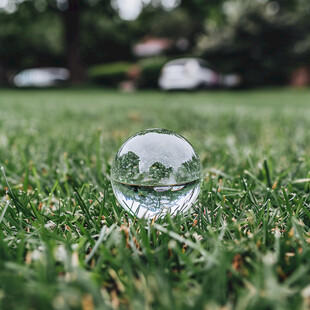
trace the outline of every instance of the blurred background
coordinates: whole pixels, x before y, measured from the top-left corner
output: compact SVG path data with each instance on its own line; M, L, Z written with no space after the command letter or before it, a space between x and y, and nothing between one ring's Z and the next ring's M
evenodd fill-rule
M6 87L43 87L59 85L98 85L102 87L114 87L129 91L146 88L181 89L189 89L201 87L216 88L254 87L269 85L288 85L300 87L310 85L310 0L134 0L0 0L0 85Z

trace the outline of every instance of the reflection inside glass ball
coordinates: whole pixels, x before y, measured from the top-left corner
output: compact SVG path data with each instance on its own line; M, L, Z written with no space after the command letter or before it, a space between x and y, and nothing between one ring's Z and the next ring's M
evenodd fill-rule
M163 129L150 129L136 133L131 137L122 145L117 154L113 163L111 177L113 190L116 197L122 207L133 215L140 217L151 218L157 215L163 216L168 212L173 215L188 210L195 201L200 191L200 185L201 167L199 159L193 148L187 140L181 136L171 131Z

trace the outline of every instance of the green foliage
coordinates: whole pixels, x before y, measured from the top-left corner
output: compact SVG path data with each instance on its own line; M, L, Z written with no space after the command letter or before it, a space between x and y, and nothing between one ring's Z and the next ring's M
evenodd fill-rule
M0 9L0 68L9 73L13 70L20 70L26 68L40 66L69 66L66 62L66 48L67 44L65 34L65 25L64 21L65 15L65 7L59 7L67 3L53 0L43 1L39 0L23 1L17 1L11 0L12 4L16 4L16 11L10 14L6 13ZM91 1L78 1L80 6L80 13L81 17L76 32L80 31L78 51L82 56L83 60L86 65L91 65L108 61L113 61L131 58L130 43L130 34L126 33L125 28L125 24L117 18L113 19L115 13L109 2L103 1Z
M4 167L0 174L0 308L11 309L177 309L219 309L223 307L241 309L300 309L305 301L301 293L310 283L310 261L309 238L310 172L309 90L297 91L284 89L241 92L160 93L150 92L126 94L96 90L75 90L27 91L0 91L0 166ZM155 127L169 128L185 136L194 146L201 159L204 179L199 200L188 214L159 219L154 223L136 219L125 212L115 200L109 180L111 162L118 149L128 136L142 129Z
M104 85L111 86L116 86L121 82L125 80L128 76L128 73L132 65L131 63L125 62L115 62L117 63L113 63L98 65L94 66L90 68L88 73L90 81Z
M284 1L278 7L272 8L275 2L267 2L264 4L252 3L250 4L243 1L237 1L229 4L234 6L233 13L228 13L227 20L225 24L209 31L208 35L201 39L199 44L201 55L215 65L223 72L236 72L242 75L244 84L248 86L283 84L287 82L291 71L299 66L309 66L310 48L309 33L310 25L309 13L304 10L299 12L297 4L294 12L292 6Z
M153 8L151 11L149 8L145 8L144 10L137 20L132 23L132 27L133 33L135 33L140 37L147 35L151 36L169 38L174 40L183 39L187 39L190 43L194 43L197 36L203 32L204 28L203 26L206 15L201 19L197 19L196 15L185 9L184 10L182 6L175 9L169 11L161 10L158 8ZM201 13L201 10L198 12Z
M166 57L153 57L155 58L150 58L142 60L138 63L141 69L141 76L139 80L139 87L142 88L157 88L158 86L158 80L161 70L164 65L168 60L168 58Z
M7 69L19 70L24 68L36 66L40 64L57 65L63 65L61 59L64 54L64 50L62 42L62 27L61 18L52 12L46 12L39 14L33 6L25 2L21 4L19 10L12 14L0 13L0 65Z
M309 66L310 52L310 20L309 16L310 8L308 0L268 0L264 1L224 0L189 0L177 1L178 5L173 10L167 10L157 1L146 2L142 13L136 21L122 21L117 14L117 9L108 1L75 0L70 2L77 5L80 11L80 16L74 33L79 33L79 40L75 41L74 51L69 52L66 31L65 15L67 1L43 0L9 1L17 9L10 14L0 10L0 81L8 81L15 72L28 67L45 66L68 66L74 75L78 75L78 67L89 66L102 63L124 61L133 62L132 45L148 35L168 37L176 42L180 39L186 39L189 44L182 52L199 54L224 72L236 72L242 75L244 83L249 86L285 83L293 70L300 66L305 67ZM141 63L143 74L139 82L140 87L151 88L156 87L158 74L163 63L158 60ZM120 77L114 76L107 84L116 85ZM69 57L70 53L82 56L73 62L74 57ZM181 52L176 48L169 53L176 54ZM68 57L73 61L68 62Z
M155 57L153 58L144 59L140 61L135 65L133 63L125 62L119 62L97 65L93 66L89 69L88 74L90 81L103 85L112 86L117 86L121 82L129 78L130 69L135 67L135 69L140 71L138 79L138 88L158 88L158 80L161 70L164 65L169 59L165 57Z
M81 33L81 53L85 64L92 65L110 62L127 61L132 59L131 47L132 43L132 37L134 36L134 32L128 27L127 23L102 13L94 10L90 10L83 13L81 22L82 26Z

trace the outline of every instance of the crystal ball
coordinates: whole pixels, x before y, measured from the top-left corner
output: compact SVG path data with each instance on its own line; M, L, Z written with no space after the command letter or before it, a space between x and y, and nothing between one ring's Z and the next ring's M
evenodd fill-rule
M201 173L201 166L199 158L191 145L184 137L169 130L163 129L150 129L136 133L130 137L120 148L115 157L111 171L111 181L113 190L116 197L121 206L127 211L139 218L152 218L155 216L163 216L167 213L174 215L188 210L196 200L200 191Z

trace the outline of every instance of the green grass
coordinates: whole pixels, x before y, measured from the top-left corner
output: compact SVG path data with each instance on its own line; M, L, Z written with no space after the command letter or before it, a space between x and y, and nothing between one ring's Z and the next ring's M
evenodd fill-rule
M0 179L0 309L222 309L307 309L302 292L310 283L310 90L275 89L240 92L165 93L149 92L125 94L108 91L81 89L77 90L25 91L0 90L0 166L4 167ZM124 212L113 196L109 179L111 163L116 152L127 137L140 129L163 127L180 133L192 143L200 157L203 169L203 183L199 200L189 213L172 218L168 216L153 223L136 219Z

